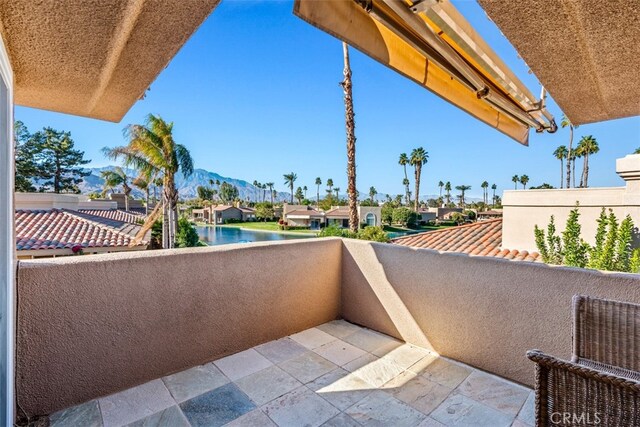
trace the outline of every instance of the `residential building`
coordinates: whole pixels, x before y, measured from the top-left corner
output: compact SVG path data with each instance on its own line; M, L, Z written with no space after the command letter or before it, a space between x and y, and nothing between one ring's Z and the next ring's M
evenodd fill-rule
M365 224L368 226L382 226L382 222L381 218L382 208L374 206L362 206L358 205L357 210L358 220L359 224ZM341 206L333 208L325 213L325 217L328 225L338 225L339 227L348 228L349 226L349 217L350 215L348 206Z
M325 213L305 206L305 209L287 210L283 219L286 222L287 226L296 227L305 227L314 230L319 230L325 223Z
M503 210L499 210L491 209L493 210L482 211L476 212L477 218L480 221L494 219L498 218L502 218L503 214Z

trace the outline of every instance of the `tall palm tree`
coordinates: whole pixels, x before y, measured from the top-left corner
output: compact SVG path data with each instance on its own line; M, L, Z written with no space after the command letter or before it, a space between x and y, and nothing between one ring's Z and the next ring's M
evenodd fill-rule
M303 185L304 197L306 200L307 198L307 193L308 189L306 185L304 187Z
M141 190L145 192L146 199L145 208L145 216L149 216L149 211L150 191L151 183L148 178L141 174L132 181L132 184Z
M375 197L378 193L376 189L372 186L369 191L369 196L372 204L376 203L374 201Z
M599 146L596 140L591 134L587 136L583 136L578 144L577 149L582 155L584 159L583 166L583 170L580 182L580 187L588 188L589 161L590 155L595 154L599 152Z
M328 188L328 193L331 194L332 194L332 190L334 183L332 179L330 178L329 178L326 183L326 184Z
M471 186L465 185L459 185L454 188L458 190L461 192L460 198L461 204L463 209L465 209L465 192L471 189Z
M253 194L254 192L255 202L257 202L259 201L259 191L261 188L261 183L256 180L254 180L253 183L254 189Z
M336 196L336 200L339 200L339 196L340 188L338 187L336 187L332 190L335 192Z
M105 195L108 189L114 190L112 189L118 186L122 186L125 202L125 210L128 211L129 209L129 196L132 190L132 189L129 185L129 179L125 171L121 167L117 166L110 170L106 170L101 172L101 176L104 180L103 195Z
M262 183L261 186L263 195L262 200L263 204L266 200L266 193L267 185L264 183Z
M569 119L564 114L561 121L561 128L569 127L570 133L569 143L567 152L566 181L566 188L570 188L571 184L571 179L572 173L575 174L575 162L576 157L573 152L572 146L574 129L578 127L573 125ZM573 185L575 188L575 175L574 176L574 181ZM572 170L572 161L573 163L573 173Z
M520 177L518 175L514 175L512 178L512 182L514 182L514 189L518 190L517 189L517 185L520 181Z
M410 164L414 166L415 182L415 191L414 210L418 211L419 200L420 194L419 192L422 166L427 163L429 157L427 151L425 151L423 147L418 147L412 151L410 158Z
M583 157L582 151L577 147L571 151L571 165L572 173L571 171L572 181L572 185L575 189L576 185L576 170L575 172L577 160L578 159Z
M212 194L211 201L214 202L215 195L217 192L214 188L215 180L211 179L208 180L210 186L212 190Z
M270 182L266 183L266 185L269 189L269 193L271 198L271 204L273 208L274 200L274 192L273 188L274 184L273 182Z
M483 190L483 202L485 206L485 210L488 203L488 190L489 184L487 181L483 181L481 185L481 187Z
M446 192L447 205L451 203L451 198L450 193L452 189L452 186L450 182L448 180L445 184L444 188Z
M398 162L402 167L403 165L404 174L404 178L403 183L405 186L405 194L406 206L410 206L411 203L409 194L410 192L409 188L410 182L408 178L407 171L407 164L409 164L409 159L406 153L401 153L399 158L399 162Z
M561 165L560 172L560 188L563 188L564 174L564 166L563 162L565 158L567 158L568 154L568 150L566 146L562 145L556 149L553 153L556 159L560 160Z
M493 190L492 202L492 206L495 207L496 201L496 194L495 194L497 187L497 186L495 183L491 185L491 189Z
M341 83L343 90L345 110L346 143L347 149L347 190L349 210L349 227L352 232L358 232L359 224L357 205L358 200L356 184L356 162L355 158L356 152L355 119L352 91L352 75L349 58L349 52L347 43L343 42L343 59L344 63L343 76L343 80Z
M439 197L442 198L442 194L443 188L445 184L441 181L440 180L438 184L439 190Z
M529 181L529 177L526 175L522 175L520 178L520 182L523 186L523 189L526 189L527 184Z
M319 206L319 189L321 184L322 186L322 181L320 177L317 177L315 180L315 184L317 187L317 206Z
M103 152L108 158L115 159L123 158L125 165L133 167L142 173L152 175L156 173L162 174L163 184L163 248L171 248L175 247L175 237L177 229L178 209L178 192L175 185L175 176L179 171L187 178L193 173L193 161L187 148L180 144L176 143L172 135L173 123L166 122L160 117L149 113L144 124L137 124L129 125L125 130L125 134L129 139L129 145L112 148L104 148ZM158 217L152 213L142 227L141 233L147 230L152 223L147 223Z
M289 186L291 195L291 204L293 204L294 198L294 189L293 191L295 181L297 180L297 176L298 175L293 172L289 173L291 174L285 174L283 175L284 179L284 184Z

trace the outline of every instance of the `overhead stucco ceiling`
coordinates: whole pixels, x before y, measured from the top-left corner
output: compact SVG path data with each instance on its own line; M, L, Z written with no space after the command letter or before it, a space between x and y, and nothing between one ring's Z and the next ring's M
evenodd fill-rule
M133 104L144 95L149 86L187 40L221 0L0 0L0 31L11 61L15 83L14 96L16 104L77 115L118 122Z
M477 0L505 35L574 125L595 122L640 114L640 5L637 0Z

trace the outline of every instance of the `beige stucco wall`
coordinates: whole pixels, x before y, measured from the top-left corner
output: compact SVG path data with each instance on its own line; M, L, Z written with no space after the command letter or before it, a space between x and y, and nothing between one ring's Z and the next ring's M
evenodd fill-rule
M640 155L629 155L616 160L616 171L624 180L621 187L599 188L581 188L546 190L513 190L505 191L503 197L503 220L502 247L509 249L536 251L534 232L535 225L546 229L551 215L554 215L557 230L560 234L564 229L569 212L579 203L580 221L583 237L588 243L593 244L597 226L596 221L600 214L602 207L612 210L620 221L627 215L631 216L636 227L640 226ZM640 238L636 235L636 244L640 245Z
M360 223L366 222L367 213L371 213L375 214L376 222L375 226L382 226L381 215L382 208L375 206L358 206L358 215Z
M612 274L532 263L448 253L442 254L429 250L351 240L344 240L342 264L342 314L345 319L434 350L443 355L531 386L533 382L534 365L524 357L527 350L536 348L567 359L571 350L571 297L576 293L640 303L640 275Z
M120 390L332 320L339 315L342 246L339 239L310 239L302 241L229 245L218 247L76 257L51 260L21 261L18 270L17 393L18 405L30 415L45 414L96 397Z

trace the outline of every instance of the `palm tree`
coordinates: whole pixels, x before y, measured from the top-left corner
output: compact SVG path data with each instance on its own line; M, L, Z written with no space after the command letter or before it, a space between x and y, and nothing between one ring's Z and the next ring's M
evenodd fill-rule
M439 197L442 198L442 194L443 188L445 184L441 181L440 180L438 184L439 190Z
M573 185L575 188L575 159L576 157L573 152L572 146L574 129L578 127L573 125L569 119L564 114L561 123L561 128L569 127L570 132L570 136L568 148L566 157L567 159L566 174L566 188L570 188L571 184L571 178L572 172L574 176ZM574 163L573 166L573 173L572 171L572 162Z
M460 199L462 208L465 209L465 192L471 189L471 186L465 185L458 185L460 186L456 186L455 189L460 191L461 192Z
M135 178L132 182L132 184L140 189L145 192L146 197L145 212L145 216L149 216L149 209L150 189L151 183L149 179L143 175L139 175L139 176Z
M447 204L450 204L451 200L450 200L451 198L450 193L452 189L451 183L448 180L445 184L444 188L446 192Z
M369 196L372 204L376 203L374 201L375 196L378 194L378 193L376 189L372 186L369 191Z
M520 178L520 182L523 186L523 189L526 189L527 184L529 180L529 177L526 175L522 175Z
M270 182L266 183L266 185L269 189L269 193L271 197L271 204L273 208L274 200L274 192L273 188L274 184L273 182Z
M163 248L174 248L177 228L178 211L177 207L178 199L178 192L175 185L175 175L180 171L185 177L189 177L193 172L193 161L187 148L175 142L172 135L173 123L168 123L158 116L149 113L144 124L129 125L124 131L130 143L126 146L102 149L107 158L115 159L122 158L127 166L131 166L142 173L150 175L161 172L163 181ZM148 230L158 216L151 213L137 237Z
M485 205L485 210L488 203L488 189L489 185L487 181L483 181L481 185L481 187L483 190L483 201Z
M598 144L596 140L591 134L587 136L583 136L578 144L577 150L581 153L584 159L583 166L583 170L580 182L580 187L588 188L589 160L590 155L595 154L599 152L599 148Z
M297 176L298 175L293 172L289 173L291 174L284 174L283 176L285 181L284 184L289 186L291 195L291 204L293 204L294 196L294 192L293 190L295 181L297 180Z
M518 190L517 189L517 185L520 181L520 179L518 175L514 175L512 178L512 182L514 182L514 189Z
M572 179L572 184L575 189L576 186L576 174L575 170L576 166L576 160L583 157L582 151L578 148L576 148L572 151L571 156L571 163L572 173L571 171Z
M339 200L339 196L340 188L338 187L336 187L332 190L335 192L336 196L336 200Z
M497 187L496 183L492 184L491 188L493 191L492 202L492 206L495 207L496 201L496 196L495 194Z
M422 166L427 163L429 157L427 152L425 151L423 147L419 147L411 151L410 164L414 166L415 172L415 191L414 210L418 212L419 198L420 193L419 192L420 186L421 172Z
M307 199L307 194L308 188L305 184L305 186L303 186L304 196L305 199Z
M640 154L640 147L636 149L633 154Z
M301 187L297 187L295 195L296 200L297 198L298 204L302 204L302 201L304 197L303 190Z
M328 194L332 194L332 188L334 184L332 179L330 178L329 178L326 183L328 190L327 189Z
M403 166L404 174L403 186L404 184L405 186L405 198L407 206L410 206L410 199L409 192L410 192L409 188L410 182L407 175L407 170L406 165L409 164L409 159L406 153L401 153L399 158L399 162L398 163Z
M317 177L315 180L315 184L317 187L317 206L319 206L319 189L321 184L322 186L322 181L320 177Z
M116 186L122 186L124 195L125 203L125 210L128 211L129 209L129 195L132 190L128 183L129 179L124 170L121 167L117 166L111 170L106 170L101 172L101 175L104 180L103 194L104 196L109 188L112 192Z
M253 191L255 198L255 202L258 202L259 200L259 191L261 188L261 183L256 180L253 181L254 191Z
M343 89L345 110L346 146L347 144L347 189L349 209L349 227L351 231L357 232L359 225L357 206L356 169L356 163L355 159L356 151L355 120L352 91L352 74L350 66L348 46L347 43L343 42L343 58L344 64L343 75L344 77L341 85Z
M556 158L556 159L560 160L561 166L560 173L561 171L560 178L560 188L563 188L564 174L564 167L563 163L564 159L568 157L568 151L566 146L562 145L561 144L553 153L553 154Z

